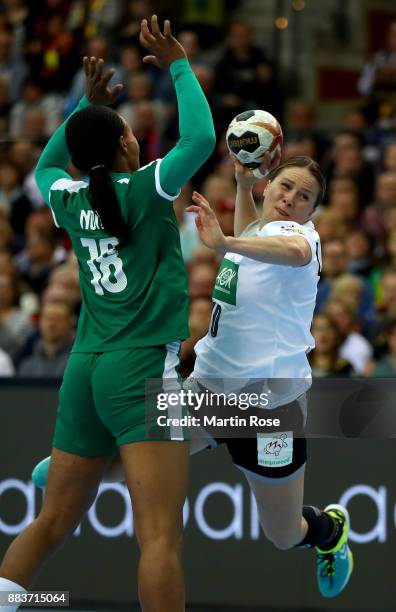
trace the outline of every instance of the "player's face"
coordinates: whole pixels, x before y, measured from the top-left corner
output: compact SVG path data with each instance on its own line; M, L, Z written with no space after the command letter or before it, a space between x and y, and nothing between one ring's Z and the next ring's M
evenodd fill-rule
M307 168L295 167L290 167L285 169L274 179L268 183L264 191L263 213L263 217L266 222L285 220L293 221L303 224L309 219L313 211L314 205L319 194L319 186L315 178Z
M125 120L124 122L124 131L122 137L121 148L123 156L129 168L130 172L134 171L140 166L139 159L139 154L140 148L137 140L133 133L131 128Z

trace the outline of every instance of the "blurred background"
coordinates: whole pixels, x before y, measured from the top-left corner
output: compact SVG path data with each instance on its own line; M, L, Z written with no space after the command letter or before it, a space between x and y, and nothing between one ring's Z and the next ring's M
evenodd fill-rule
M40 195L32 173L41 151L53 131L72 111L85 90L81 65L83 54L103 57L108 65L117 68L113 81L125 84L116 107L132 127L141 145L141 166L165 154L179 137L176 101L169 75L143 64L138 38L141 19L155 12L162 18L170 18L211 106L217 133L217 150L175 201L184 259L189 276L191 337L182 346L182 374L190 374L194 361L193 345L206 333L211 313L211 294L219 263L214 253L200 245L192 216L185 213L193 189L199 189L214 207L226 235L233 232L235 182L223 135L231 118L243 110L261 108L274 114L282 125L285 137L283 159L300 154L312 156L320 162L328 181L327 197L315 214L314 222L322 240L323 264L313 328L316 346L309 356L315 377L396 377L396 5L390 0L37 0L1 0L0 5L0 375L7 390L46 389L44 381L61 379L70 350L81 303L77 265L68 236L54 227L52 218ZM1 391L0 409L20 400ZM255 186L256 205L260 208L265 179ZM370 604L378 612L387 606L366 599L354 610ZM367 467L372 486L376 485L375 475ZM12 477L4 459L4 477ZM43 441L37 460L49 445ZM19 436L16 420L14 424L14 441ZM27 457L21 475L29 472Z

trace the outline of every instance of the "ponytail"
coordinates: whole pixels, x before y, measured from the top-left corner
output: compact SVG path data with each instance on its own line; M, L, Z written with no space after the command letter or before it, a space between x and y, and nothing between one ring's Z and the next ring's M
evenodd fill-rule
M127 223L123 220L113 184L108 169L103 165L92 166L89 175L90 179L89 186L89 196L92 208L97 212L102 223L104 229L116 237L122 242L127 240L129 233L129 229Z
M74 166L85 172L89 172L90 179L88 192L91 206L98 215L105 230L110 234L116 236L122 243L128 239L130 230L128 225L122 217L120 208L110 174L119 144L119 139L124 130L124 123L116 111L104 106L90 106L74 113L67 122L65 133L66 140Z

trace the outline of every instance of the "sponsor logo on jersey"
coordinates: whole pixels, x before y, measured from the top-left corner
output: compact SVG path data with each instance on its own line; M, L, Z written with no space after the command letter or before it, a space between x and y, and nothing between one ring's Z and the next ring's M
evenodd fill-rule
M217 276L213 293L213 297L221 301L234 305L236 305L236 295L238 276L238 271L239 265L226 258L224 258Z
M290 232L295 233L302 234L304 233L302 229L302 228L294 226L295 225L286 225L288 226L283 225L282 227L281 225L281 232L283 233Z
M280 432L275 434L267 433L257 433L257 459L258 465L265 467L283 467L291 464L293 459L293 434L292 430L287 432Z

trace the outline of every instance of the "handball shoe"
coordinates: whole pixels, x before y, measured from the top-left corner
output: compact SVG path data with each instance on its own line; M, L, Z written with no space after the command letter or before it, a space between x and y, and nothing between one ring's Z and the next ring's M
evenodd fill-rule
M353 556L348 544L348 535L350 522L348 512L344 507L337 504L331 504L326 507L324 511L330 515L340 526L342 530L341 535L336 545L330 550L322 550L316 547L317 559L317 580L320 593L325 597L329 598L337 596L346 586L353 570Z
M38 463L34 468L32 472L32 480L35 486L39 488L45 488L47 483L48 473L51 457L49 456Z

